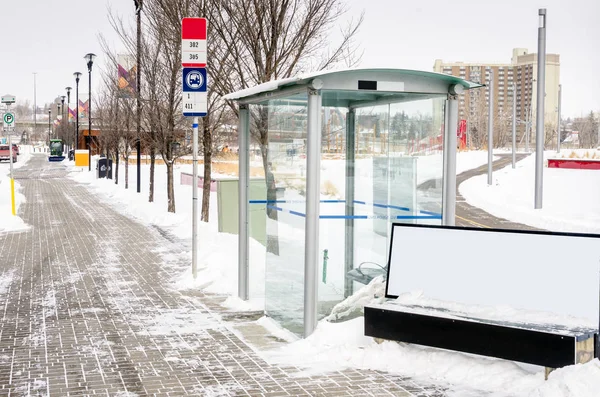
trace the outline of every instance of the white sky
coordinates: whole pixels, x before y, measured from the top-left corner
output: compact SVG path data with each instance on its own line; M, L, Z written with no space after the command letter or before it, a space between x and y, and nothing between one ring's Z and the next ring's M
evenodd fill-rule
M561 82L563 86L563 115L576 116L591 110L600 111L600 54L598 40L600 36L600 2L596 0L546 0L545 4L530 0L506 0L499 2L468 0L443 1L437 0L422 1L376 0L365 2L361 0L346 0L350 10L348 17L359 14L362 9L366 10L365 20L355 44L365 50L361 66L387 66L431 71L436 57L448 61L471 61L510 62L512 48L523 47L537 53L538 8L547 7L547 52L561 54ZM64 87L76 85L71 73L78 71L85 73L80 84L80 93L87 91L87 69L83 56L90 51L102 55L97 34L102 33L116 44L116 38L106 16L108 4L118 13L134 21L134 1L126 0L19 0L2 9L3 30L5 38L0 65L0 92L14 94L18 100L28 99L33 103L33 72L37 72L37 103L42 104L60 95L65 95ZM103 64L103 57L99 55L93 71ZM94 82L99 82L99 74L93 73Z

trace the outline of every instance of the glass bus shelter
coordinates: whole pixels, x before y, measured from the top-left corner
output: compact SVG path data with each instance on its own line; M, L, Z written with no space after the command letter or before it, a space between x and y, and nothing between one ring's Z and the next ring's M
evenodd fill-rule
M392 222L423 223L453 225L456 193L456 137L459 95L465 90L481 86L452 76L428 72L392 69L363 69L332 72L325 71L267 83L225 96L239 103L239 296L247 301L250 293L249 278L255 279L253 272L264 272L265 312L287 329L305 337L313 332L319 319L329 314L333 306L352 294L378 274L385 274ZM250 244L250 213L263 211L267 220L264 257L250 258L256 251L254 241ZM249 196L250 178L264 180L265 199L254 200Z

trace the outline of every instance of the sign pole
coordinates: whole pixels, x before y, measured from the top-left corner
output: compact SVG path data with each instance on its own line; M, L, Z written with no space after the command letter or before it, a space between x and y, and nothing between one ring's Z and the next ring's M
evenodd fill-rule
M192 238L192 270L193 278L197 279L197 221L198 199L197 195L198 191L198 176L197 172L198 154L198 117L193 117L193 141L192 145L193 151L193 182L192 186L193 198Z
M198 117L203 117L207 115L208 108L207 93L207 73L206 69L207 61L207 22L205 18L183 18L181 33L182 42L181 49L183 73L182 77L183 113L184 117L193 117L193 140L192 144L193 158L192 210L192 278L197 279L197 249L198 207L198 174L197 170L198 158Z
M13 167L13 158L12 139L11 135L10 130L10 128L8 132L9 138L9 142L10 164L10 177L11 199L11 205L12 215L14 216L16 215L15 202L15 190L14 186Z
M1 98L2 103L6 104L7 111L4 115L3 119L4 123L4 130L8 135L9 156L10 166L10 176L11 202L11 207L12 215L15 216L16 215L15 202L15 191L14 187L13 166L13 156L12 137L11 132L14 122L14 115L10 111L10 105L15 102L15 97L11 95L6 95Z

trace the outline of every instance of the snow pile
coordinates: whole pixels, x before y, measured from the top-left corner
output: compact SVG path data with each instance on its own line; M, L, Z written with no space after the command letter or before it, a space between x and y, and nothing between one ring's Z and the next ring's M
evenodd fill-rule
M383 303L385 300L385 288L386 284L383 275L375 278L366 286L360 289L355 293L341 302L334 306L330 315L326 317L326 321L335 322L342 320L346 320L360 315L364 315L364 305Z
M597 397L600 393L600 361L596 359L585 364L581 364L558 369L551 373L547 382L532 391L528 397Z
M450 384L452 389L473 388L484 391L501 390L516 396L526 396L529 391L533 390L544 382L544 376L542 372L535 374L530 373L516 364L508 361L492 359L436 349L387 341L379 344L369 337L364 336L364 318L360 317L343 323L330 323L322 320L313 334L308 338L294 342L278 350L264 353L265 358L271 363L306 367L309 374L341 370L348 368L375 370L401 374L428 382Z

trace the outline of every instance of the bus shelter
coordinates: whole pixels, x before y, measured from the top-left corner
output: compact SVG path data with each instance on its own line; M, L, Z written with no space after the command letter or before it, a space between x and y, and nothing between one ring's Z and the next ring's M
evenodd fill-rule
M247 300L251 293L249 281L254 272L264 272L265 312L286 328L305 337L313 332L319 319L329 314L333 307L378 275L385 275L392 222L401 222L454 225L456 189L456 156L459 95L464 91L482 86L453 76L428 72L397 69L361 69L341 71L323 71L266 83L227 95L225 99L236 100L239 105L239 255L238 291L240 298ZM250 212L264 210L266 224L264 263L257 264L250 242ZM250 178L264 180L265 199L255 200L249 196Z

